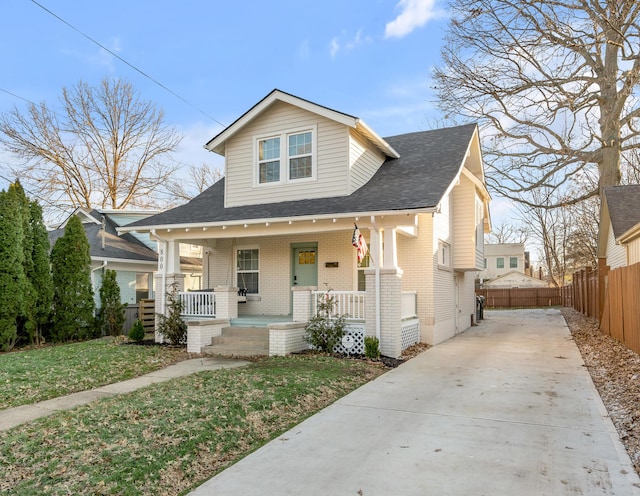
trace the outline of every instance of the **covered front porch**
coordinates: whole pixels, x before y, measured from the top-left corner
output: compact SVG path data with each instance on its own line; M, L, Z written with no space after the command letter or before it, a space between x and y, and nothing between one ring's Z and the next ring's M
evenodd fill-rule
M317 312L317 300L328 292L336 299L335 313L349 316L349 331L355 344L353 349L336 349L340 352L360 353L364 351L364 336L378 336L382 355L398 358L404 348L420 340L417 288L403 288L403 271L398 265L398 238L413 239L417 237L417 217L404 214L380 218L335 218L276 221L178 229L169 228L151 233L159 242L159 271L156 277L156 288L167 288L174 284L180 289L183 276L176 261L180 243L198 244L204 247L203 272L203 285L211 290L179 293L183 303L183 315L189 322L188 351L198 352L226 327L240 326L249 321L251 327L267 327L269 331L269 355L280 355L308 348L302 337L309 319ZM369 256L359 265L352 242L355 219L368 242ZM157 313L165 313L166 304L160 296L163 292L157 290Z

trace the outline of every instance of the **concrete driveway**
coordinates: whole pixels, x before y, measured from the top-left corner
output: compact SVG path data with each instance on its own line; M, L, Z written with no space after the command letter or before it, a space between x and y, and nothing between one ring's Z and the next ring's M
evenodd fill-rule
M558 309L538 310L490 311L480 325L426 352L355 391L284 434L202 485L192 495L433 495L534 495L640 495L639 482Z

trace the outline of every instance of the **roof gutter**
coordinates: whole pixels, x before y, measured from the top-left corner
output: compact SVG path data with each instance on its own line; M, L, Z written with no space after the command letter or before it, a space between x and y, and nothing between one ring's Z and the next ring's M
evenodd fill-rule
M221 221L197 223L164 224L154 225L122 226L117 228L118 234L129 232L150 232L157 236L155 230L178 229L207 228L238 226L265 224L286 223L309 222L337 219L345 219L350 220L357 218L375 217L380 218L385 216L412 215L423 213L433 213L437 211L439 207L435 206L406 210L398 210L367 212L356 212L332 214L312 215L289 217L242 219L236 219L225 221Z

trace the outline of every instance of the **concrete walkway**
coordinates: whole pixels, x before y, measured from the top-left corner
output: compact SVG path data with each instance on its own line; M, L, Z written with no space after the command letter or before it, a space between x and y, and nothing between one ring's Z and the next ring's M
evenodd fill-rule
M489 311L481 325L427 351L329 406L202 485L191 495L364 495L472 495L476 496L639 495L639 481L558 310Z
M247 365L249 362L220 358L207 357L182 361L157 371L132 379L98 388L44 401L38 403L16 407L0 411L0 431L8 430L23 423L53 414L58 411L67 410L93 401L102 398L130 392L155 383L164 382L174 378L189 375L206 370L214 370L222 368L232 368Z

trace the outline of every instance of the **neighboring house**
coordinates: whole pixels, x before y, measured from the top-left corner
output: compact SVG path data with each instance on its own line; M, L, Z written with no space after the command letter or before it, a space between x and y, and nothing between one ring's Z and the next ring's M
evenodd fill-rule
M598 243L598 257L605 260L610 269L634 264L640 262L640 184L605 187L603 197L600 233Z
M475 124L381 138L359 118L274 90L205 145L207 149L225 157L225 177L188 203L121 228L121 232L148 233L160 243L159 285L182 284L176 249L178 242L204 246L203 287L214 289L216 319L230 324L238 316L261 316L289 323L270 327L270 355L291 352L290 341L302 346L301 335L320 292L332 288L342 311L350 314L352 324L364 334L379 337L382 354L397 357L406 346L421 340L434 345L472 326L475 316L474 276L483 265L483 237L490 227L488 203L478 129ZM359 266L352 241L356 223L371 252ZM236 288L247 288L247 296L237 303ZM187 344L199 352L202 343Z
M482 284L511 272L527 273L528 265L528 258L522 243L500 243L496 244L484 244L484 262L483 267L478 276Z
M514 270L489 281L483 283L483 288L547 288L551 286L548 281L542 280Z
M120 288L122 302L130 306L136 306L141 299L154 298L153 274L158 268L157 242L150 239L148 234L128 233L119 234L116 229L158 213L157 211L135 210L124 210L88 209L78 208L72 215L80 217L90 246L92 283L96 308L100 307L99 291L102 284L102 277L105 269L116 270L116 279ZM183 271L188 274L187 284L190 289L199 289L202 269L200 250L194 252L190 246L181 247L181 252L191 256L181 257L181 266ZM51 247L64 233L65 221L58 229L49 232Z

